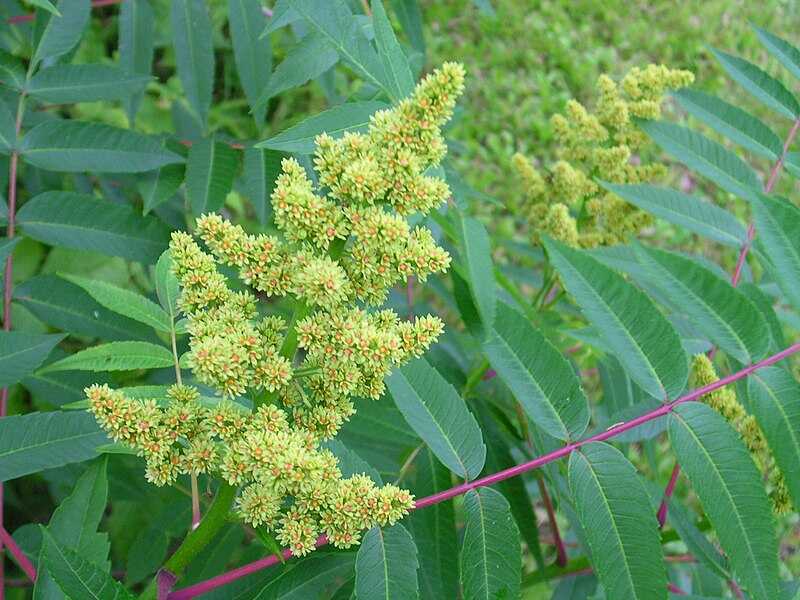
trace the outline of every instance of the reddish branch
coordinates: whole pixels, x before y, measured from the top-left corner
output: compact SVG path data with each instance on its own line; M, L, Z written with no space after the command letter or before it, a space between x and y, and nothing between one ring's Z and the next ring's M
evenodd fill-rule
M800 128L800 116L795 121L785 140L781 154L774 164L771 170L764 188L764 193L769 194L774 188L789 150ZM739 282L745 261L753 242L755 234L754 224L751 222L748 226L746 238L741 247L731 279L732 286L736 287ZM677 462L674 466L660 506L657 513L659 525L663 527L667 517L669 499L674 491L680 471L680 466ZM713 359L715 347L709 353Z
M620 425L581 440L566 445L556 450L526 462L471 482L467 482L416 501L414 509L419 509L446 501L474 489L489 486L533 470L565 457L587 444L611 439L622 433L669 414L675 406L698 399L707 394L744 378L757 370L774 364L800 351L800 341L780 352L707 385L692 391L671 402L666 403L647 413ZM276 555L271 555L215 577L171 593L167 596L168 600L188 600L278 563L282 560ZM317 541L317 547L327 544L326 536L321 536ZM293 556L287 548L281 552L284 560Z
M7 547L18 563L20 567L32 582L36 580L36 569L27 556L21 549L13 538L4 527L0 526L0 539L5 547Z

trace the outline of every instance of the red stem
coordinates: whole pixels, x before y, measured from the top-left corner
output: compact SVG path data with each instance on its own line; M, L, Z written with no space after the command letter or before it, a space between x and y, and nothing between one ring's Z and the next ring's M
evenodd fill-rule
M783 146L781 155L773 165L764 188L764 193L769 194L774 188L789 150L800 128L800 118L796 118L789 132ZM741 247L731 281L733 288L738 285L745 262L755 236L754 224L752 222L748 225L746 239ZM676 463L657 514L659 524L662 528L666 521L668 509L668 501L674 491L675 483L680 472L680 465ZM712 348L709 352L709 357L713 359L716 349Z
M4 527L0 526L0 540L8 549L17 561L20 567L33 583L36 579L36 570L34 566L12 537Z
M800 342L796 342L782 351L707 385L692 391L669 403L665 403L652 411L622 424L581 440L566 445L556 450L526 462L471 482L467 482L418 500L415 504L414 510L440 503L480 487L485 487L538 468L569 455L576 450L589 443L607 440L670 413L675 406L698 399L704 395L747 377L756 370L772 365L800 351ZM167 600L187 600L208 592L240 578L276 564L280 560L277 555L271 555L223 574L171 593ZM316 542L317 547L327 544L326 536L321 536ZM291 551L284 549L281 555L287 559L292 557Z
M539 489L548 517L549 522L551 526L551 532L553 536L553 542L557 553L556 564L561 567L566 566L568 561L565 545L561 537L552 502L546 486L542 478L538 478L537 481Z

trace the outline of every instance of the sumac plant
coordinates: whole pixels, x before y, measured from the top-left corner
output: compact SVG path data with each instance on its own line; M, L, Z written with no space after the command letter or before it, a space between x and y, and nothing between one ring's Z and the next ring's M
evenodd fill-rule
M797 509L800 504L800 386L790 357L800 350L800 212L795 203L800 154L791 151L800 126L800 103L783 81L800 77L800 49L755 27L774 72L721 50L710 50L741 97L732 102L705 93L688 66L646 65L606 76L552 118L553 141L537 155L514 155L502 167L520 192L506 207L467 184L449 158L460 146L445 138L448 124L481 109L457 103L465 87L492 84L469 76L454 56L432 61L426 54L423 13L416 1L279 0L268 7L259 0L6 0L0 7L0 166L8 191L2 206L3 330L0 334L0 550L0 598L185 600L197 597L221 599L562 599L665 600L671 597L797 599Z

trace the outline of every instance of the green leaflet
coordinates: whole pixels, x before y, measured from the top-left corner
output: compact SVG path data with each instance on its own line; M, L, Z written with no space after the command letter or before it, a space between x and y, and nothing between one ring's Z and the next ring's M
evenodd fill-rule
M610 598L653 600L667 597L667 581L657 522L646 490L639 479L635 469L619 451L606 443L589 443L571 454L569 462L569 484L579 517L589 544L590 558L596 574Z
M140 323L116 313L100 304L78 286L62 278L51 275L39 275L28 280L13 289L13 299L24 306L43 322L72 334L111 341L138 339L146 341L158 341L151 330Z
M712 543L708 541L706 536L694 523L687 510L680 502L673 497L668 500L668 520L670 524L677 532L691 554L719 576L727 580L731 577L727 560Z
M170 333L172 325L172 319L162 308L149 299L134 292L104 282L71 275L61 275L66 279L82 288L99 303L106 308L163 332Z
M238 153L226 143L217 141L213 135L193 143L189 151L186 168L186 191L192 212L196 216L220 210L224 204L227 194L231 191L234 179L239 168Z
M484 331L489 331L495 319L496 303L496 294L494 282L494 267L491 254L491 242L484 226L475 218L459 215L459 233L465 270L468 275L467 282L474 304L479 314Z
M212 98L214 75L214 56L212 26L204 0L173 0L171 4L170 16L178 75L189 103L204 130Z
M136 0L128 2L123 2L120 8L119 21L119 64L126 72L141 75L150 75L151 71L154 51L154 35L155 23L153 11L148 0ZM139 92L134 94L123 101L130 125L134 124L135 116L143 94Z
M703 333L709 340L743 364L749 364L763 358L769 347L770 336L766 321L757 308L748 298L729 283L694 261L678 254L636 244L634 248L641 261L650 272L653 281L672 302L693 321L699 332Z
M106 507L108 491L107 469L107 457L102 457L94 462L77 481L70 495L62 501L50 519L47 530L59 544L73 551L107 572L110 565L108 558L110 546L107 533L98 533L97 529ZM58 594L58 587L44 567L44 561L40 560L39 572L34 588L34 600L44 599Z
M237 72L249 104L258 124L263 124L265 109L256 107L261 91L269 84L272 62L272 51L269 38L259 38L265 21L260 0L228 0L228 14Z
M615 193L626 201L658 217L688 230L726 245L738 248L746 241L746 228L729 212L709 202L682 193L672 189L645 184L633 184L621 185L600 181L600 185L609 191Z
M669 437L679 463L686 474L716 532L722 548L729 558L733 571L754 600L769 600L778 597L778 549L771 507L764 491L760 473L738 435L719 414L704 404L693 402L676 406L669 418Z
M360 600L413 600L419 598L417 549L411 536L400 523L388 528L373 527L365 534L357 553L355 568L356 574L355 593Z
M44 361L56 345L64 339L65 335L33 334L21 332L5 331L0 331L0 387L5 387L16 383L36 370Z
M640 126L660 147L689 168L708 178L724 189L745 199L752 200L761 188L758 177L748 164L727 148L703 135L685 127L662 121L642 121Z
M589 420L588 402L572 367L556 348L519 313L504 303L499 303L494 327L483 348L492 366L501 378L509 387L534 423L555 438L562 440L577 439L585 430Z
M0 102L0 153L7 154L17 146L17 139L15 118L8 107L4 102Z
M42 527L43 541L43 554L41 560L48 572L56 582L63 593L71 598L91 598L95 600L130 600L134 598L120 583L113 579L111 575L77 553L59 544L47 530Z
M329 43L358 76L376 87L385 89L391 96L391 86L383 63L365 35L358 21L354 17L346 3L332 3L328 0L291 0L291 9L303 17L311 28L325 37Z
M371 4L375 31L375 39L378 55L382 61L387 83L387 91L392 100L396 102L408 96L413 90L415 82L406 56L399 44L385 10L382 0L373 0Z
M793 76L800 78L800 50L785 40L769 32L754 25L751 26L758 36L761 42L769 51L772 55L780 61L783 66L791 72Z
M364 474L368 476L378 485L384 484L379 473L373 467L354 451L350 449L338 439L334 438L323 442L322 446L330 451L336 456L342 476L346 478L356 474Z
M390 4L403 29L408 37L414 49L424 56L426 52L426 47L424 37L424 32L423 21L418 0L390 0Z
M72 463L84 461L96 457L96 447L109 441L106 435L98 426L93 416L85 412L47 412L5 417L0 422L0 482Z
M156 293L162 308L167 312L171 325L178 313L178 300L180 293L180 287L177 278L172 269L172 262L170 251L166 250L159 258L156 264L154 280L155 278Z
M443 464L459 476L470 480L476 478L483 468L486 454L486 449L477 422L455 390L425 359L419 358L395 370L385 381L395 403L411 427L426 443Z
M762 103L780 114L794 120L800 113L800 104L796 99L782 83L755 65L743 59L712 48L711 51L729 75L747 91Z
M444 502L427 507L423 510L415 510L403 520L403 524L411 531L418 551L420 596L425 600L437 600L441 598L455 598L458 593L459 572L458 557L458 543L453 502ZM411 479L409 487L418 499L451 487L451 475L428 448L422 448L414 461L414 467L410 472Z
M783 476L795 507L800 506L800 385L787 370L776 367L768 367L753 373L748 380L749 409L755 417L767 441L774 458Z
M142 217L131 207L100 200L92 196L69 192L50 191L39 194L24 204L17 216L18 223L28 237L51 245L93 251L112 256L117 256L149 264L153 264L168 246L170 230L164 223L153 217Z
M253 109L263 108L271 98L283 91L296 87L317 78L330 69L338 62L339 56L323 35L317 32L309 32L287 51L286 56L273 72L265 88L261 91Z
M143 214L146 215L155 208L171 199L178 191L184 181L186 166L180 163L166 165L155 170L146 173L141 177L137 179L136 185L143 199Z
M40 70L31 80L28 86L28 94L42 101L55 104L107 100L123 100L140 93L151 79L149 75L130 73L120 68L108 65L96 64L86 64L82 65L58 65Z
M129 341L120 341L95 346L80 351L45 367L41 372L47 372L71 370L98 371L112 371L146 369L169 367L173 366L173 357L169 350L161 346L147 342Z
M269 221L272 215L271 195L274 189L276 180L281 171L281 164L283 159L289 156L285 153L273 150L249 147L244 151L243 170L244 188L257 215L260 223L265 224Z
M49 18L35 51L32 62L37 63L43 59L57 57L67 53L77 45L89 20L89 14L91 9L90 0L60 0L57 11L60 15L54 14Z
M276 576L257 594L252 596L252 600L304 600L310 598L325 597L326 593L337 589L342 580L352 577L355 554L346 552L326 555L317 553L298 562L287 566L280 574Z
M518 598L520 591L521 563L521 550L518 530L511 514L508 503L500 493L488 487L483 487L468 491L464 498L465 518L465 527L460 559L464 600L493 600L499 598Z
M134 173L151 170L172 163L183 162L183 158L165 148L163 142L157 138L103 124L68 120L50 119L39 124L25 135L20 145L20 151L26 160L37 167L58 172L81 172Z
M781 155L783 150L780 138L775 134L759 119L747 112L718 98L690 88L685 88L672 94L688 112L722 135L727 137L732 141L753 152L774 161Z
M800 210L787 200L759 194L752 203L759 243L763 245L774 268L767 264L765 265L771 272L778 284L786 300L800 310Z
M551 261L562 277L567 290L573 296L588 320L600 333L604 341L613 351L630 376L646 392L659 400L674 399L681 393L688 377L687 359L677 333L648 297L618 274L587 254L546 238L544 243Z
M362 132L366 130L369 124L371 115L377 111L389 107L384 102L371 101L345 103L308 118L296 125L274 136L255 145L256 148L264 148L292 153L307 154L312 154L316 148L315 141L316 136L324 132L332 137L337 138L347 132Z

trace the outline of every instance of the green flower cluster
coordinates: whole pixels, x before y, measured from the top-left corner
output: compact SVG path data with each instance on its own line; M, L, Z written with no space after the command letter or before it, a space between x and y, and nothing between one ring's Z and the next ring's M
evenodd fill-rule
M641 164L641 154L647 144L647 138L635 125L633 118L655 119L660 116L665 90L688 86L694 79L690 72L670 69L661 65L650 65L643 69L635 68L628 73L619 85L605 74L598 79L599 100L594 115L576 100L568 101L565 115L554 115L552 123L559 144L559 160L542 173L523 155L517 154L511 159L523 187L524 201L511 207L512 211L525 217L534 243L538 243L541 232L572 246L592 247L620 243L652 222L649 215L601 188L594 182L595 178L618 184L652 182L666 175L664 164Z
M421 81L410 98L391 109L375 113L365 134L348 134L337 140L319 135L314 163L320 186L318 190L295 159L285 159L271 199L280 236L250 234L213 213L197 219L196 238L184 232L173 232L170 248L174 271L182 290L178 306L188 319L189 351L185 359L198 381L219 391L223 399L212 408L199 403L196 388L174 385L167 405L127 398L121 391L98 385L87 389L91 410L101 425L114 439L134 448L146 459L146 479L158 485L170 484L181 474L215 474L241 489L237 507L244 521L275 532L278 540L300 556L312 550L317 537L323 533L339 548L357 544L364 528L394 523L414 505L410 493L393 485L378 487L364 474L343 478L336 457L319 443L334 436L354 412L353 397L378 398L384 393L384 378L396 366L425 352L443 331L443 322L432 315L402 322L392 310L370 311L358 305L381 305L391 287L413 275L420 280L449 266L450 258L424 227L411 228L404 217L415 212L427 213L450 197L447 183L424 173L442 159L446 148L441 131L463 89L463 68L450 62ZM291 296L296 310L292 323L259 310L259 296ZM251 291L233 291L218 265L234 268ZM248 411L232 399L247 394L256 399L256 410Z
M735 390L726 386L704 396L705 402L723 416L740 435L756 463L765 476L769 484L771 501L776 514L782 514L791 511L791 501L783 475L777 466L755 417L747 413L737 399ZM694 356L691 370L690 383L691 387L696 388L711 384L719 379L711 361L704 353Z

